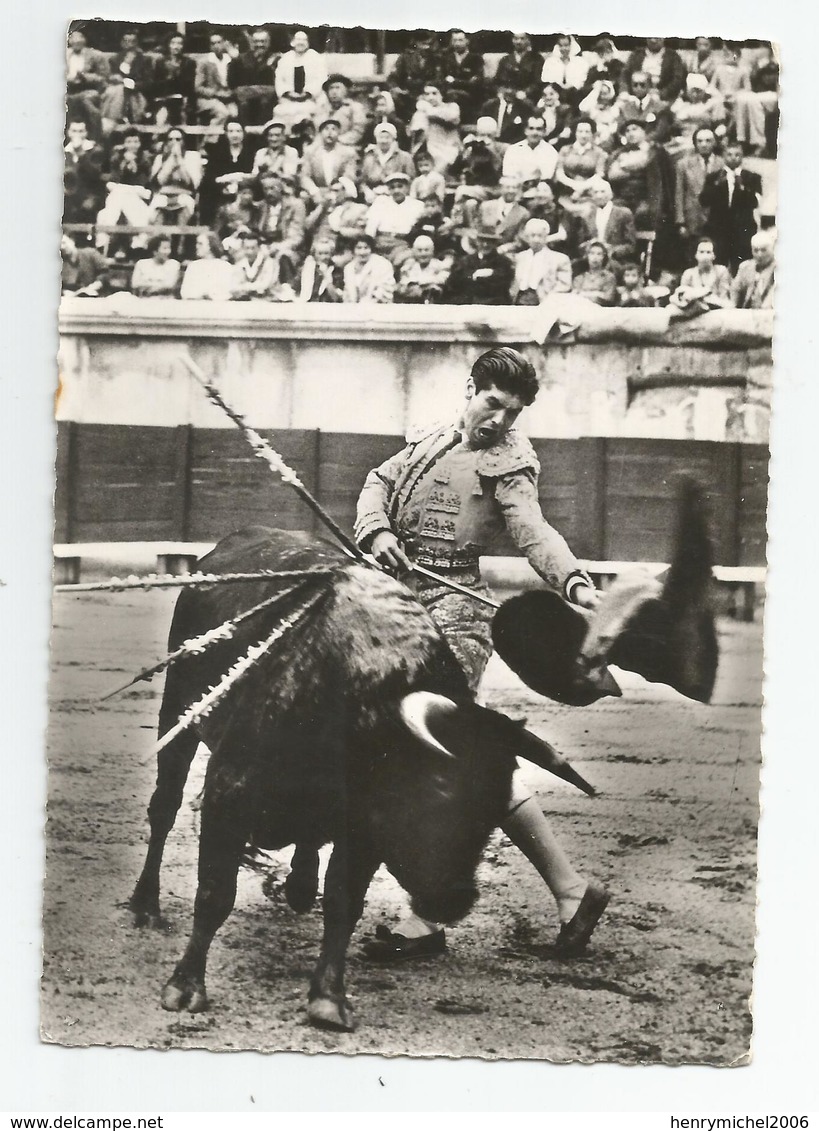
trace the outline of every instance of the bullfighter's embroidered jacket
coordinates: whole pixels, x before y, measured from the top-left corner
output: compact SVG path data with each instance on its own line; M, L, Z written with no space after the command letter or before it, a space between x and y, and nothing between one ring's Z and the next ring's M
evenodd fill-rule
M436 426L409 435L407 447L369 473L358 501L355 537L366 551L376 533L391 529L403 544L411 561L436 571L477 567L478 558L506 531L547 585L571 598L576 582L590 583L563 537L544 520L536 490L540 465L530 441L514 429L490 449L471 449L454 426Z

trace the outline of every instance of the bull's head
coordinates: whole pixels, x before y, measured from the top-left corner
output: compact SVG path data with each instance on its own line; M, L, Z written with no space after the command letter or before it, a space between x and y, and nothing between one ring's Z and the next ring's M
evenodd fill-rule
M516 757L525 757L591 794L594 789L542 740L508 717L470 702L456 703L441 695L416 690L400 700L400 734L376 772L377 801L372 808L376 836L386 864L411 897L414 910L422 917L441 922L456 921L468 912L476 899L475 870L492 829L502 824L508 811L512 774Z

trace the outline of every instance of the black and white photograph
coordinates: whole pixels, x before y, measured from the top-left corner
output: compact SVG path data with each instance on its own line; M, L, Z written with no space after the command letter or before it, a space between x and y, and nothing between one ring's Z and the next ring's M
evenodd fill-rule
M777 236L780 50L769 38L595 34L556 30L429 28L139 20L75 19L66 25L63 162L59 336L40 1034L46 1044L538 1061L559 1064L746 1067L752 1056L769 461Z

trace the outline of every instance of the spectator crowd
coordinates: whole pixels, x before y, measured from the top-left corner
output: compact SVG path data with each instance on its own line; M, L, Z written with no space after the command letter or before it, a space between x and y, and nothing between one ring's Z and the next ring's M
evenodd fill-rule
M508 51L496 63L474 50L464 31L417 34L385 75L353 80L329 66L303 29L292 33L289 51L275 54L267 28L235 29L235 43L212 29L209 52L193 58L180 31L169 35L159 56L142 50L138 30L126 31L113 57L92 47L76 24L67 43L67 106L64 166L63 292L93 297L119 291L169 298L283 302L539 305L555 294L572 292L602 306L672 305L688 315L725 306L769 307L773 304L774 218L760 214L763 190L758 158L775 158L778 115L778 67L770 47L745 48L700 37L687 50L655 37L626 52L606 36L582 48L569 33L550 37L540 52L523 33L511 34Z

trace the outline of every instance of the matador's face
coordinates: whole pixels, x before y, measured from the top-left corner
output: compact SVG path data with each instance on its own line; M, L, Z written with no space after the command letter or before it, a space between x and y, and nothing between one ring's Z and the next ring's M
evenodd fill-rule
M523 402L518 396L493 386L477 391L471 378L467 386L467 400L461 419L462 429L471 447L476 448L488 448L502 440L515 423L524 406Z

